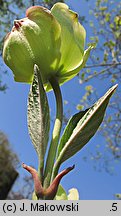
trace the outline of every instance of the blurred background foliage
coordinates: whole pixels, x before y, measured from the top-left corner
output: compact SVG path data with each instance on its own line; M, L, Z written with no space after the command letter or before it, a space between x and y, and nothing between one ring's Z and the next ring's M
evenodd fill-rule
M79 110L85 109L93 103L98 97L98 89L95 89L93 85L89 85L91 80L95 80L95 82L101 81L105 81L109 83L120 83L121 79L121 13L121 2L113 0L95 0L93 3L94 7L92 9L91 2L93 0L85 0L85 1L89 7L90 15L89 14L90 19L87 21L86 17L80 16L80 21L88 24L92 33L89 39L91 42L95 42L97 45L94 51L93 51L87 64L78 77L80 85L84 84L85 88L85 93L81 99L80 97L80 102L76 105L76 109ZM105 139L105 150L102 152L100 149L100 142L96 147L95 152L88 152L88 154L84 156L84 160L87 161L91 160L94 161L94 167L99 170L104 169L112 175L112 165L116 160L116 162L121 160L121 97L120 87L113 97L109 106L109 111L105 118L104 122L100 128L100 133ZM14 19L18 19L24 16L26 8L32 5L41 5L46 7L51 8L54 3L59 2L65 2L67 1L45 0L41 1L31 0L26 1L22 0L0 0L0 56L2 56L2 52L3 40L4 36L10 31ZM7 88L6 84L2 82L2 78L6 72L3 65L3 61L0 60L0 90L4 92ZM23 195L19 194L26 194L25 197L30 199L30 194L27 194L25 191L26 186L23 188L24 192L16 194L16 198ZM25 178L24 181L26 185L31 185L31 178L29 179ZM11 192L10 198L15 197L15 193ZM67 121L67 116L65 112L64 120ZM120 199L120 194L116 197ZM81 7L80 12L81 14Z
M18 159L16 154L10 149L10 145L6 136L1 132L0 133L0 200L6 199L15 181L18 176L18 171L17 173L16 169L18 165Z

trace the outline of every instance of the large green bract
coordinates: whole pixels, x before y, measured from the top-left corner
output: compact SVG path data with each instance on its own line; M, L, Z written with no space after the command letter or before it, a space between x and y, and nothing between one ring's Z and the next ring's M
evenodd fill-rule
M13 72L15 81L20 82L32 83L34 72L34 64L38 65L41 75L44 86L47 92L52 88L49 81L54 77L55 77L60 85L67 81L71 79L80 72L80 71L85 65L90 53L90 50L94 47L91 45L88 49L84 51L85 40L86 34L84 27L79 23L77 13L71 11L67 5L63 3L56 3L50 11L43 7L39 6L34 6L29 8L26 13L26 17L22 19L14 21L14 25L11 32L7 36L4 43L3 54L3 58L5 62L10 68Z

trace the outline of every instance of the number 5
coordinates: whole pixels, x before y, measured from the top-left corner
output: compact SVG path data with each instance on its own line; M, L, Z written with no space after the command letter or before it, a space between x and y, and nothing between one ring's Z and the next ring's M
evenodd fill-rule
M117 211L117 203L113 203L112 206L112 211Z

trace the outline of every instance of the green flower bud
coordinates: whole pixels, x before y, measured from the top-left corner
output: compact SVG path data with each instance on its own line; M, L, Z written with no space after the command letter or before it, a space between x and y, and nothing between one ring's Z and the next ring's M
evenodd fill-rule
M51 11L43 7L38 6L34 6L29 8L26 13L26 18L19 20L14 21L14 26L11 32L7 36L4 43L3 54L3 58L6 64L10 67L14 74L15 81L22 82L31 83L33 78L33 72L34 64L37 64L40 70L43 82L44 85L47 91L51 89L51 84L50 86L49 81L52 77L56 77L60 85L69 80L79 73L79 72L84 66L88 58L90 51L94 46L90 46L85 52L84 50L85 38L86 35L85 30L82 25L78 21L78 15L74 12L70 10L66 4L61 3L57 3L52 7Z

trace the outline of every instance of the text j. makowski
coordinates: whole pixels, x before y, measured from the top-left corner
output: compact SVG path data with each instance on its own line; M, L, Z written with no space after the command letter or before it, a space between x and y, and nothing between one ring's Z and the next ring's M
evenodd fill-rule
M22 203L22 204L19 208L21 212L24 211L38 212L41 211L45 212L50 211L55 211L59 212L68 211L75 211L75 212L79 210L78 208L78 206L79 208L78 203L68 202L70 203L65 204L61 204L57 203L56 205L56 201L54 204L46 202L42 203L31 202L30 204L29 202L29 207L28 209L28 204L24 203Z

